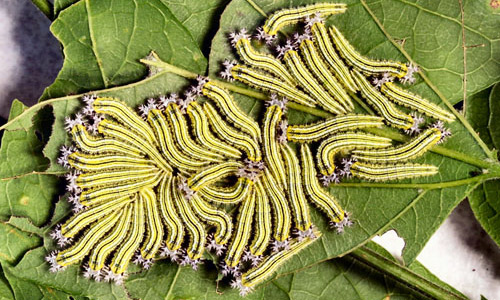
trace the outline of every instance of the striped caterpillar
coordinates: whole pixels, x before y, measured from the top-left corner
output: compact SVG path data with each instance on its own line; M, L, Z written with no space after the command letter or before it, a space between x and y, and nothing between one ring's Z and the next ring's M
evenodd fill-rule
M221 257L223 275L233 277L232 285L244 295L271 276L283 263L319 238L321 233L312 222L309 203L319 209L339 233L352 224L349 215L324 187L346 176L379 181L396 180L437 174L437 167L409 162L419 157L450 134L440 122L403 144L394 144L390 139L362 132L366 128L388 126L416 133L420 132L421 118L400 110L397 105L416 110L434 119L451 122L454 115L392 83L391 76L410 81L413 70L404 63L375 60L361 56L336 28L326 28L320 17L345 12L344 4L316 4L300 8L281 10L270 16L263 29L267 35L276 35L281 28L306 20L306 33L279 58L257 51L246 33L231 34L231 40L243 63L226 63L225 75L266 92L270 96L262 120L255 120L240 108L229 91L216 81L203 76L184 99L174 96L148 100L137 112L119 99L84 96L86 107L72 119L66 118L66 127L75 145L62 147L59 162L70 170L67 175L69 200L74 206L74 215L58 226L51 235L63 249L51 253L46 257L52 271L59 271L73 264L85 265L84 277L121 283L127 278L127 268L131 261L147 269L158 259L167 258L182 265L196 269L207 250ZM309 107L318 107L333 113L333 117L312 124L288 125L286 117L287 100ZM376 115L354 113L353 93L359 93L366 104L374 108ZM385 73L384 82L374 86L368 76L377 76ZM220 207L227 204L235 206L234 214ZM309 143L321 143L314 156ZM297 154L288 142L299 143ZM206 101L198 102L196 97L207 97Z

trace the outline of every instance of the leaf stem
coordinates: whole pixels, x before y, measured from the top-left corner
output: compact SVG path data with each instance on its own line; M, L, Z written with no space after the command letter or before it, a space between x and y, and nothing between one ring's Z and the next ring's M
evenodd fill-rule
M393 261L386 258L365 246L361 246L348 255L359 261L374 268L385 275L387 275L409 287L433 298L451 300L455 299L466 300L464 297L450 290L444 288L436 284L407 268Z
M264 17L267 18L267 14L252 0L246 0L246 2L250 4L254 9Z
M67 171L56 171L58 172L52 171L48 172L44 171L32 171L32 172L21 174L9 177L0 178L0 181L7 181L22 178L27 176L36 175L52 175L56 176L63 175L67 173Z
M470 184L487 181L488 180L500 178L500 173L492 172L493 173L484 174L464 179L457 180L444 182L434 183L382 183L370 182L348 183L340 183L329 186L331 187L352 187L375 188L390 188L413 189L417 189L430 190L447 188Z
M80 95L74 95L72 96L68 96L59 98L55 98L41 102L31 106L23 111L22 113L10 120L6 123L1 126L0 127L0 131L6 129L17 121L30 114L31 113L35 113L42 108L48 105L56 102L69 100L73 98L76 100Z
M51 21L53 21L53 7L51 3L47 0L31 0L34 5Z
M494 154L476 132L472 127L470 123L465 119L464 115L456 111L453 106L448 100L441 92L429 79L422 71L418 71L419 74L427 85L428 85L441 100L454 114L457 118L464 126L475 140L476 140L478 144L483 150L487 157L493 160L497 160ZM388 39L406 58L410 62L414 64L415 63L407 52L392 38L378 19L373 12L366 3L365 0L359 0L365 9L375 22L383 33Z
M490 167L491 163L478 158L472 157L463 153L440 146L434 146L430 151L479 167L479 168L486 169ZM189 79L194 79L199 75L197 74L174 66L161 60L156 53L152 52L154 60L142 59L140 61L145 64L159 68L163 72L173 73ZM231 91L257 99L262 100L269 99L266 95L260 92L215 79L210 79ZM328 118L335 115L320 109L309 107L295 103L289 102L287 107L323 118ZM390 138L396 141L403 142L407 141L408 137L401 134L390 128L372 128L365 131L367 131L382 136ZM363 102L356 96L351 94L357 102ZM365 105L362 107L370 113L371 109Z

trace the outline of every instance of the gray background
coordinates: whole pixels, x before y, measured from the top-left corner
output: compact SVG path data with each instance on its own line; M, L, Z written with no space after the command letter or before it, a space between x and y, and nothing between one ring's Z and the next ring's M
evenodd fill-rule
M9 107L13 99L17 98L29 106L37 102L37 98L42 94L44 88L51 84L62 66L62 54L58 42L49 31L50 21L27 0L0 0L0 116L2 125L8 116ZM490 300L500 299L500 250L481 228L475 220L471 210L467 203L463 202L455 209L451 215L433 236L420 255L418 259L435 274L443 280L461 291L472 299L480 299L480 292ZM380 238L376 238L377 242L382 244L394 254L399 255L404 244L403 240L397 237L397 233L393 231L385 234Z

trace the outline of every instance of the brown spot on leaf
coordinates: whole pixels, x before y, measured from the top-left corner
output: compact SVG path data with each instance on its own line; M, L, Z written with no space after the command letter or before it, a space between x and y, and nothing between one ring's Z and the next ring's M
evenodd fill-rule
M20 204L25 206L29 204L29 200L30 200L28 196L22 196L19 200L19 202Z
M8 261L12 261L12 257L11 256L4 253L0 252L0 257L1 257Z

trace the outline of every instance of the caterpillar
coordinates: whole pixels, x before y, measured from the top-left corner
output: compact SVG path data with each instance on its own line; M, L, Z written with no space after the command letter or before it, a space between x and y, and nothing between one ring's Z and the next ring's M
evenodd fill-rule
M128 229L131 224L132 210L132 204L128 204L123 211L123 215L118 224L112 229L110 234L103 239L99 241L97 245L93 249L90 254L89 265L91 270L97 271L102 269L107 258L116 247L124 240L127 233Z
M274 219L274 227L275 229L273 233L276 241L282 242L286 241L290 235L290 231L292 223L291 218L291 210L288 203L285 193L281 190L276 182L270 172L266 169L264 171L264 175L261 179L266 191L268 192L268 196L271 203Z
M209 122L206 115L204 114L203 109L199 104L195 102L191 102L187 108L187 113L189 116L193 125L193 132L194 136L198 139L199 143L207 148L217 152L225 156L230 158L235 159L241 158L242 152L236 148L225 142L219 139L210 131L209 126Z
M233 125L242 131L248 134L255 140L260 141L260 129L258 124L244 113L236 104L234 100L228 91L216 85L211 82L207 82L202 89L203 94L213 100L221 110L222 114L226 116L230 120Z
M143 201L135 201L133 204L133 211L131 219L131 226L129 231L127 235L122 244L119 245L115 253L111 262L110 267L111 271L115 274L120 274L124 273L135 252L138 248L143 238L145 229L144 214L144 205Z
M140 148L134 147L134 145L124 141L123 136L119 139L98 139L93 137L87 132L86 128L82 125L77 124L71 129L72 138L76 146L83 151L90 154L96 154L99 148L99 152L112 153L116 153L139 158L144 158L147 152L145 152Z
M299 161L293 152L293 151L287 144L280 147L284 158L287 169L288 181L288 186L287 190L292 208L292 212L294 216L297 228L301 231L307 231L312 225L310 218L309 210L305 194L303 190L300 165Z
M270 242L272 232L271 209L268 197L265 189L261 181L258 181L255 186L256 186L255 191L256 195L255 197L256 201L255 218L255 235L252 243L249 248L251 254L258 257L262 255L266 251L268 246Z
M216 227L215 237L215 241L220 245L225 245L231 236L232 230L232 221L230 217L224 212L218 210L205 201L200 197L198 195L194 195L190 201L194 212L203 220L207 223Z
M261 160L261 151L258 143L249 136L236 130L228 124L218 115L216 110L213 106L206 102L203 106L204 111L206 114L213 129L218 136L223 140L233 145L246 153L247 157L253 161L257 161Z
M430 117L448 122L451 122L455 120L455 116L449 112L438 106L419 96L408 91L403 89L395 84L391 82L385 82L381 87L381 91L390 99L396 103L400 105L405 106L418 111Z
M277 59L267 54L257 52L251 45L250 40L244 38L240 38L236 43L236 49L240 57L246 64L251 65L258 69L271 73L283 80L288 84L292 86L296 85L295 79L292 77L284 65Z
M327 175L332 174L335 170L335 156L341 152L354 149L374 148L378 150L371 150L374 151L379 151L379 148L383 148L391 146L392 144L390 139L370 134L358 132L343 132L325 139L323 141L318 148L317 153L317 158L318 166L322 174Z
M383 125L382 118L377 116L359 115L346 115L344 116L340 116L328 119L325 121L307 125L299 125L289 126L287 133L289 140L302 143L307 143L319 140L336 132L347 131L358 129L374 127L380 127Z
M369 75L386 74L386 73L401 78L405 76L408 70L406 64L390 61L377 61L360 55L345 38L336 27L332 25L329 29L330 36L333 41L336 48L347 63L362 72Z
M245 295L252 290L252 288L271 276L284 262L314 242L316 238L306 238L301 240L295 239L290 243L289 249L276 252L267 257L259 266L252 269L245 273L231 284L241 290L240 294L244 296ZM316 237L320 237L321 233L314 233Z
M437 167L433 165L419 164L395 164L391 165L385 164L375 164L360 162L356 162L349 168L352 175L359 178L376 181L382 181L395 180L435 175L438 171Z
M108 186L115 185L119 184L123 182L139 181L144 180L151 176L151 174L159 173L159 169L154 166L134 169L123 169L118 166L118 167L110 172L94 172L84 173L77 176L76 183L80 189L89 189Z
M307 16L319 14L324 17L334 14L338 14L346 12L347 6L342 3L319 3L303 7L292 9L284 9L276 12L269 16L266 21L263 27L264 32L270 35L275 35L282 28L288 25L297 23Z
M174 204L171 200L174 196L172 193L172 186L173 178L170 176L164 176L161 184L159 189L159 193L158 202L161 218L166 228L166 237L164 237L165 243L167 248L171 251L175 251L179 249L183 241L184 235L184 225Z
M172 167L168 164L162 156L156 149L153 145L149 144L148 147L148 142L144 140L139 138L134 132L127 129L111 121L105 119L100 122L98 126L98 132L104 135L111 137L115 139L121 140L129 143L144 151L148 155L164 169L170 172L172 171Z
M137 133L138 135L152 145L156 145L156 140L153 132L146 122L129 107L124 103L116 99L110 98L98 98L94 100L92 105L95 112L100 114L104 114L108 115L121 122L129 131Z
M255 207L255 190L252 190L246 199L243 201L239 211L235 229L235 233L233 234L233 238L227 252L226 256L224 260L227 266L231 268L238 266L245 247L247 243L250 238L252 223Z
M192 159L219 162L225 159L220 155L202 147L194 142L189 134L187 125L186 121L179 108L175 103L172 103L167 106L166 111L167 119L172 130L171 131L177 144L188 153L188 155L192 157Z
M221 178L236 174L238 170L244 166L241 163L228 161L224 163L216 164L209 167L194 175L188 179L188 185L191 190L197 191L204 186L215 182Z
M281 119L282 113L282 109L276 105L272 105L267 108L264 118L263 125L263 153L265 156L265 162L271 173L282 187L286 187L286 173L284 164L276 134L277 132L278 123Z
M154 258L160 247L163 241L163 237L164 233L163 228L161 221L160 213L158 205L154 191L150 188L143 188L139 194L145 204L146 225L147 233L146 237L140 251L142 258L148 260Z
M179 148L175 142L170 128L164 115L158 110L153 109L149 113L147 118L153 128L155 133L158 138L163 154L170 163L181 171L188 173L196 170L209 164L211 161L200 161L194 160L189 157Z
M102 222L100 222L86 232L80 240L73 246L61 252L57 255L57 263L62 266L66 266L71 264L82 260L90 251L95 244L113 227L120 217L122 213L121 211L117 212L112 212L102 219Z
M181 218L189 234L189 245L187 249L187 255L186 259L189 259L193 261L199 260L203 254L205 242L207 234L204 226L200 219L196 216L194 212L175 184L171 185L173 200L175 204ZM179 183L178 178L174 179L174 183Z
M380 149L374 150L370 149L362 150L354 150L352 157L357 160L378 163L395 163L414 159L422 155L441 140L442 134L438 128L430 128L407 143L397 147L386 149Z
M252 183L248 178L240 177L235 185L231 187L218 187L207 185L199 190L200 195L207 200L215 203L226 204L236 204L240 202L245 199L249 191L249 187L250 187Z
M336 223L341 222L344 218L344 211L333 196L323 190L318 181L311 151L308 145L302 144L300 149L301 153L302 165L304 171L303 182L306 192L310 200L324 212L329 217L332 222Z

